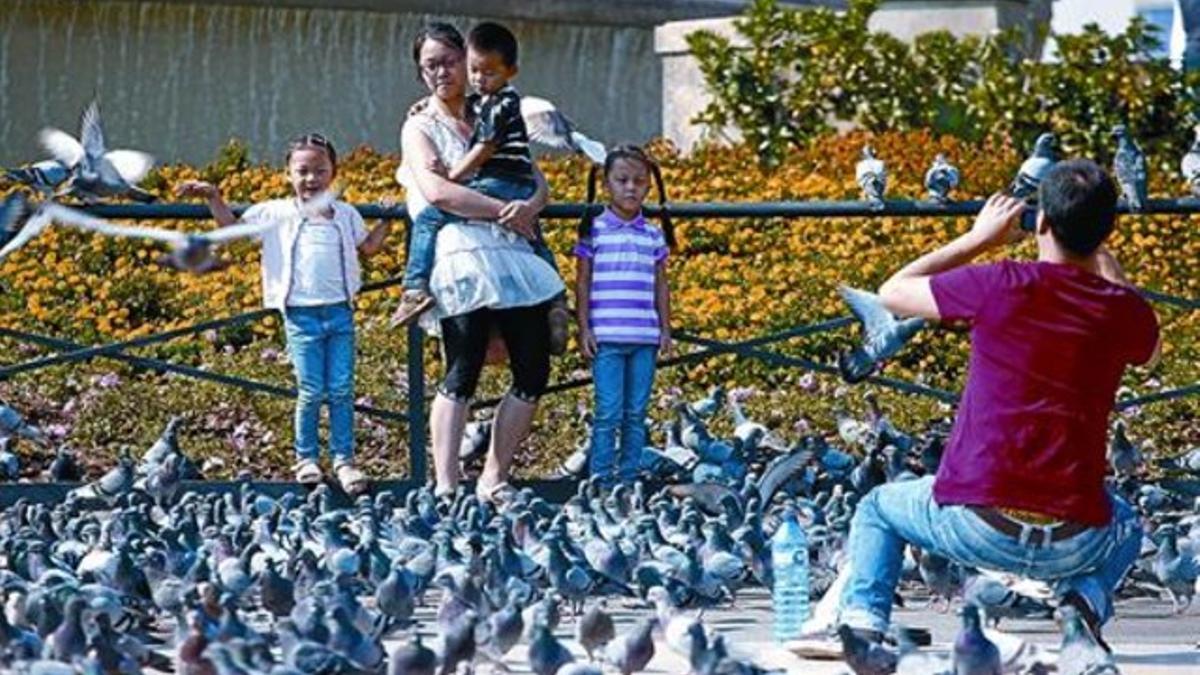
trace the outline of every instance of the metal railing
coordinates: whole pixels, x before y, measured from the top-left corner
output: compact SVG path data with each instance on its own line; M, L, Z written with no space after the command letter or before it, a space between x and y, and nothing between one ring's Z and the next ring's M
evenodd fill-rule
M101 358L117 359L136 367L178 375L278 397L295 398L297 390L156 359L129 355L128 351L219 328L252 323L272 314L274 310L260 309L127 340L91 346L17 329L0 326L0 337L44 347L58 352L0 368L0 381L52 366ZM837 217L873 218L890 217L967 217L976 214L984 203L980 200L947 203L888 201L880 208L862 202L682 203L665 206L673 218L762 218L785 219ZM697 335L687 329L676 331L677 340L700 349L659 362L659 368L675 367L726 354L753 359L775 366L837 375L836 367L764 348L788 340L840 329L852 324L852 318L844 317L800 325L765 335L734 341L721 341ZM424 335L417 326L408 327L408 406L404 412L356 404L356 412L408 426L410 476L404 485L418 481L428 473L425 433ZM162 219L210 219L206 206L189 204L123 204L88 207L90 213L109 218L149 220ZM910 395L927 396L949 404L957 401L958 393L885 376L872 376L869 381ZM1200 395L1200 382L1182 387L1118 402L1117 410ZM1200 199L1150 200L1142 214L1200 214ZM1200 310L1200 301L1143 288L1143 294L1152 301L1187 310ZM408 217L404 206L355 205L365 219L399 219ZM599 205L552 204L542 212L545 218L579 218L588 208L598 213ZM590 386L591 377L550 384L547 394ZM362 293L376 292L400 284L398 277L363 285ZM496 404L496 399L475 402L477 408ZM647 205L647 214L656 216L660 207Z

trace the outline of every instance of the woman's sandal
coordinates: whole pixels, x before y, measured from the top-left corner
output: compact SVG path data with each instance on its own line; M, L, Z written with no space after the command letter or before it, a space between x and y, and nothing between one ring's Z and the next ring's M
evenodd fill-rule
M487 502L499 507L507 506L516 496L516 490L512 485L505 481L486 488L481 485L477 485L476 490L476 497L481 501Z

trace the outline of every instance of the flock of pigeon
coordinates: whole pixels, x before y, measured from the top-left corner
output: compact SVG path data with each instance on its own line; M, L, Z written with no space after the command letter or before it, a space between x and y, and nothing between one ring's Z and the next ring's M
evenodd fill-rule
M1111 171L1131 212L1139 212L1145 209L1147 197L1147 161L1142 151L1124 125L1116 125L1111 132L1117 143ZM1013 196L1035 202L1038 184L1057 160L1056 137L1051 133L1043 133L1036 140L1032 153L1022 164L1008 191ZM877 209L883 209L888 175L884 161L876 156L874 148L867 144L856 167L856 179L867 202ZM944 154L939 153L925 174L924 183L930 200L939 204L949 203L949 193L958 186L960 181L960 171L948 161ZM1200 126L1197 126L1193 143L1181 161L1180 170L1193 196L1200 197ZM1026 229L1032 229L1032 220L1022 223Z
M519 642L525 642L529 670L539 675L642 672L663 645L683 656L697 675L765 672L751 661L730 652L722 635L704 622L703 609L734 605L745 588L773 586L770 538L785 509L796 509L808 533L813 599L829 590L843 556L843 547L858 498L877 485L935 472L948 430L942 421L915 435L896 428L870 393L865 420L842 414L829 435L810 433L792 444L744 414L746 392L717 389L698 401L677 403L660 448L646 448L642 480L605 492L581 477L576 495L557 507L526 489L501 508L464 493L439 501L427 486L401 496L387 491L350 502L323 484L306 496L268 497L246 479L235 493L201 495L182 482L201 474L178 443L179 420L173 420L139 461L130 456L56 505L18 502L0 513L0 544L7 564L0 574L6 608L0 615L0 666L10 673L134 673L146 669L190 673L450 673L495 671ZM897 648L868 644L842 631L844 658L855 673L952 673L1048 672L1043 654L1006 644L989 626L1013 617L1050 617L1055 603L1045 587L959 566L927 552L909 550L904 574L908 600L923 594L936 606L963 599L963 629L951 655L915 648L901 630ZM1200 449L1150 468L1123 426L1117 425L1110 450L1115 479L1149 523L1144 557L1123 586L1123 595L1162 594L1183 610L1196 592L1200 560L1200 503L1192 503L1200 477ZM1067 674L1118 672L1110 654L1078 626L1079 618L1060 606L1065 638L1055 668ZM0 407L1 467L19 474L15 442L47 443L45 434L8 406ZM459 454L468 467L487 445L487 422L472 423ZM625 632L617 633L607 602L645 608L645 618ZM70 451L61 449L46 472L51 480L79 479L79 467ZM726 413L732 419L732 436L712 433L713 420ZM590 657L576 661L563 639L565 631ZM1150 472L1180 477L1175 483L1147 481ZM576 475L584 462L572 456L562 472Z

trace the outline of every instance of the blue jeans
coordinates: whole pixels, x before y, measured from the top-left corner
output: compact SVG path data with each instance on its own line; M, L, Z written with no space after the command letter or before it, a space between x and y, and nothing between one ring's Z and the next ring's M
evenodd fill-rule
M593 362L595 402L590 460L590 474L607 487L617 482L615 474L618 470L621 482L633 482L639 472L647 436L645 421L656 365L657 345L613 343L600 343ZM616 438L620 429L620 449L618 454Z
M319 457L318 430L322 402L328 401L330 424L330 453L335 461L351 459L353 454L353 411L355 351L355 330L352 309L349 302L309 307L287 307L284 315L285 333L297 380L298 394L294 419L295 449L298 458L316 461Z
M434 263L437 234L443 226L449 223L463 221L462 217L429 205L412 219L408 256L403 284L406 289L418 289L427 290ZM536 191L536 186L532 181L526 182L488 176L482 176L469 181L465 186L475 191L500 200L508 201L529 199ZM546 244L539 228L537 239L531 242L534 253L547 262L558 272L558 268L553 254Z
M1143 531L1131 506L1115 494L1110 495L1114 517L1108 526L1092 528L1067 539L1034 547L995 530L966 506L938 506L933 497L933 476L910 481L891 483L875 488L862 499L852 522L848 545L849 579L842 596L841 622L853 628L884 631L889 624L893 593L899 578L906 542L968 566L1012 573L1051 583L1060 596L1072 590L1081 594L1104 622L1113 616L1112 594L1139 554Z

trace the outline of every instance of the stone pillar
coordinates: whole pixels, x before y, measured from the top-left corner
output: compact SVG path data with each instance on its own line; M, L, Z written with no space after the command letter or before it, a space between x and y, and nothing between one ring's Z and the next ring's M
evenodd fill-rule
M736 46L742 38L733 26L734 17L720 18L672 22L661 25L655 29L655 50L662 63L662 135L687 153L700 139L715 135L722 139L737 140L736 130L709 130L690 122L710 101L700 69L689 52L686 35L698 30L707 30L729 38ZM1049 0L890 0L884 2L870 20L870 28L910 40L921 33L945 29L957 36L989 33L994 30L1019 25L1030 26L1029 35L1036 20L1049 22ZM1032 53L1040 53L1041 45L1031 41L1027 48Z

